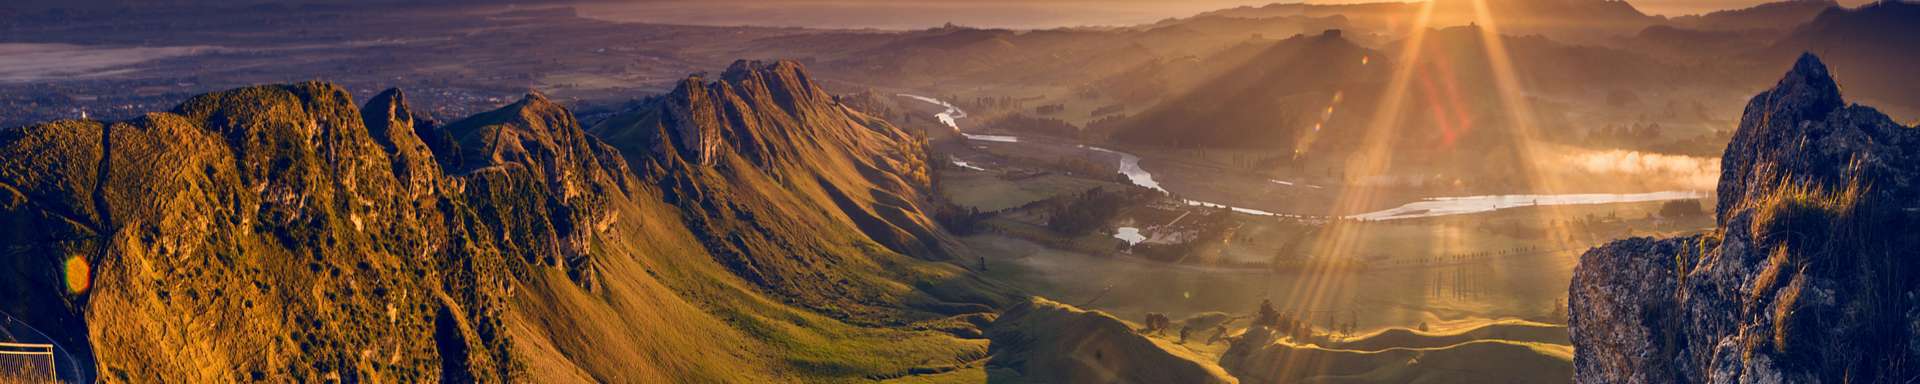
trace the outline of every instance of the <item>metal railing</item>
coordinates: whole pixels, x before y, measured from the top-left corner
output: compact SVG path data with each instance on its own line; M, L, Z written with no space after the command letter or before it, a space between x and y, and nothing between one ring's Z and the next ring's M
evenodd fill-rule
M59 383L63 382L84 383L93 382L93 374L89 366L82 364L80 359L75 359L71 349L61 344L48 334L4 311L0 311L0 351L8 351L16 353L0 353L0 383L14 382L5 380L25 369L31 369L33 356L46 355L46 370L49 383ZM27 343L22 341L43 341L46 343ZM15 381L30 381L29 377ZM56 364L57 361L65 361L65 364Z
M48 344L0 342L0 381L54 383L58 383L54 345Z

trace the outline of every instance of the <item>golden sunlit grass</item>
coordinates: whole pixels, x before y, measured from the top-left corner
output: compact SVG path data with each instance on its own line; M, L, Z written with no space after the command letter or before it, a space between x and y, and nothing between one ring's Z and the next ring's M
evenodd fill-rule
M1299 344L1281 340L1245 355L1224 357L1242 362L1236 372L1243 379L1262 382L1375 382L1408 383L1563 382L1573 360L1571 347L1557 342L1565 334L1555 335L1554 327L1524 322L1491 322L1463 329L1433 332L1395 330L1365 335L1356 339L1331 345ZM1276 360L1285 360L1281 364L1309 364L1314 369L1306 370L1274 365Z
M1855 179L1843 189L1830 190L1787 181L1794 178L1782 178L1780 185L1754 202L1754 215L1749 228L1750 234L1758 243L1774 247L1750 289L1746 302L1751 303L1765 303L1772 295L1771 312L1775 318L1771 340L1774 351L1785 352L1791 342L1805 342L1792 337L1794 323L1809 321L1803 316L1794 316L1794 311L1804 304L1799 301L1808 283L1807 275L1825 259L1850 256L1882 254L1883 250L1875 249L1867 239L1872 231L1862 227L1862 223L1873 221L1863 217L1865 188ZM1838 264L1832 261L1824 261L1829 265Z

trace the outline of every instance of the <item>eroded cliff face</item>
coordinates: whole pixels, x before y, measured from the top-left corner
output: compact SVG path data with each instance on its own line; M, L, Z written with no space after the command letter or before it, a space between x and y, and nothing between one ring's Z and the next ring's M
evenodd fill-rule
M682 143L693 155L625 154L587 132L565 109L536 94L498 110L440 126L415 119L401 91L386 91L358 108L344 89L323 83L251 87L194 97L174 110L123 122L62 121L0 131L0 292L0 309L41 329L83 368L75 373L111 381L213 382L259 380L658 382L680 376L744 382L840 379L895 375L929 363L971 359L985 353L975 326L860 327L848 323L946 324L945 313L977 312L1004 299L997 290L956 266L902 255L921 250L893 244L939 245L944 237L916 208L925 184L925 154L918 144L892 127L834 105L789 63L729 71L727 104L687 97L683 105L703 105L737 124L662 123L662 137L707 130L721 135ZM895 232L867 230L861 216L892 224ZM643 159L644 173L628 167L628 158ZM877 312L890 322L860 318Z
M64 121L8 130L1 144L9 204L5 210L12 272L32 277L7 283L21 300L7 300L8 311L40 320L72 354L97 357L100 378L114 380L173 379L191 381L228 381L268 375L303 380L359 376L417 380L439 376L440 360L435 354L433 313L444 307L467 308L443 336L475 352L465 366L497 375L501 367L483 351L501 351L490 302L477 296L466 302L436 297L438 280L455 258L444 230L451 220L434 204L420 204L395 175L393 154L375 141L346 93L330 84L307 84L245 88L195 97L174 110L123 122ZM458 185L459 181L437 179L430 168L420 172L428 185ZM54 316L40 316L49 303L65 303Z
M950 301L1002 301L932 286L931 297L907 298L899 288L870 276L901 272L898 262L880 254L905 254L928 260L948 260L959 252L959 243L943 232L925 215L929 180L924 139L838 103L818 87L795 61L738 61L716 79L689 78L670 93L595 125L589 130L620 149L648 183L659 185L666 199L682 208L687 223L712 253L735 272L769 291L780 292L804 305L843 314L852 322L889 323L914 320L883 304L906 298L919 307L952 314L983 311L982 306L956 305ZM751 257L760 254L784 254L783 258Z
M1916 206L1920 193L1913 180L1920 172L1920 131L1901 125L1869 107L1845 104L1824 63L1806 54L1774 88L1753 98L1724 156L1717 203L1719 228L1710 234L1674 239L1628 239L1597 248L1583 255L1570 287L1570 332L1574 343L1576 379L1591 383L1730 382L1907 382L1920 373L1920 252Z

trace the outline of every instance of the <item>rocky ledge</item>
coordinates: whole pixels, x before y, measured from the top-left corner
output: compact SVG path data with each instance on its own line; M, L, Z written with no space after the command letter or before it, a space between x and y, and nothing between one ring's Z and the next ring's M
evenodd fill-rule
M1914 187L1914 177L1920 174L1920 131L1898 124L1873 108L1845 103L1827 67L1816 56L1804 55L1775 87L1752 98L1724 155L1717 202L1717 229L1706 234L1670 239L1631 238L1596 248L1582 256L1570 286L1570 334L1574 345L1576 380L1583 383L1752 382L1908 382L1920 375L1920 294L1919 237L1913 232L1920 189Z

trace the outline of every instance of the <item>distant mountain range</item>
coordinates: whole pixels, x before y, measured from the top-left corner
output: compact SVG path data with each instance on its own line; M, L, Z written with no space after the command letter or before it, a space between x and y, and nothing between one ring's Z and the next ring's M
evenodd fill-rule
M1111 127L1114 140L1141 145L1291 149L1342 152L1359 144L1365 124L1370 122L1392 69L1402 64L1392 60L1408 41L1394 42L1381 51L1364 48L1334 32L1279 41L1251 56L1231 50L1198 62L1226 69L1209 70L1209 78ZM1458 138L1436 129L1403 131L1405 144L1423 146L1440 141L1476 141L1475 133L1464 126L1501 124L1492 64L1485 54L1481 31L1473 26L1431 31L1421 43L1422 58L1416 70L1421 92L1441 92L1430 97L1414 97L1408 102L1409 126L1435 127L1443 125L1463 126ZM1677 81L1680 74L1664 70L1675 66L1638 53L1596 46L1565 45L1538 36L1516 37L1502 37L1522 89L1547 94L1580 93L1596 87L1632 88ZM1473 121L1433 121L1428 111L1440 102L1452 102L1453 116ZM1295 148L1293 144L1317 130L1327 132L1310 147Z
M1344 131L1354 121L1364 121L1365 112L1341 111L1332 106L1336 94L1346 102L1370 100L1373 92L1391 71L1391 65L1382 54L1356 45L1334 32L1296 37L1262 45L1248 55L1231 50L1226 54L1243 57L1200 60L1204 65L1219 66L1209 77L1165 101L1117 123L1110 135L1119 142L1184 147L1226 146L1249 148L1290 149L1318 124L1327 130ZM1321 115L1330 108L1334 114L1330 119Z
M1595 92L1669 90L1720 92L1757 86L1763 68L1784 66L1802 51L1820 53L1833 65L1835 77L1857 97L1878 102L1899 113L1920 109L1920 83L1907 73L1920 66L1920 58L1911 47L1920 45L1920 4L1884 3L1844 10L1828 2L1796 1L1659 22L1626 35L1591 44L1570 43L1545 36L1505 34L1501 38L1522 92L1537 103L1570 100L1598 100ZM1284 148L1338 152L1359 139L1353 124L1372 118L1350 114L1373 109L1383 76L1378 71L1362 76L1348 69L1355 56L1368 56L1381 70L1391 65L1407 40L1368 45L1341 36L1341 52L1289 48L1315 39L1297 36L1273 44L1276 48L1249 55L1256 41L1183 61L1160 60L1095 83L1099 90L1118 95L1169 94L1123 120L1099 125L1116 140L1133 144L1187 147ZM1487 126L1502 123L1493 74L1479 26L1433 29L1424 39L1415 79L1446 82L1451 109L1476 121L1434 122L1426 112L1435 100L1416 96L1407 109L1420 112L1406 117L1412 126L1468 125ZM1290 4L1225 11L1209 17L1333 14L1338 8L1350 11L1393 9L1390 5L1323 6ZM1475 142L1471 132L1454 139L1430 135L1435 131L1409 131L1403 143ZM1292 148L1316 126L1332 133L1308 147ZM1335 83L1344 99L1326 119L1313 116L1330 105ZM1550 135L1574 135L1579 132L1546 132ZM1561 118L1556 112L1542 114L1542 118ZM1348 54L1375 46L1379 51ZM1291 77L1269 77L1271 73L1295 74Z
M1724 10L1698 15L1679 16L1670 19L1670 23L1676 26L1693 29L1710 30L1762 30L1779 29L1784 30L1806 22L1829 9L1840 8L1839 4L1832 0L1789 0L1762 4L1747 8Z
M1914 76L1914 69L1920 65L1920 32L1920 4L1905 2L1880 2L1853 9L1828 8L1812 20L1798 27L1767 50L1765 64L1783 66L1796 52L1811 52L1821 55L1833 69L1834 76L1847 87L1850 95L1882 103L1898 105L1910 111L1920 109L1920 76Z
M1440 0L1434 2L1428 27L1438 28L1474 24L1497 24L1502 33L1522 35L1527 34L1542 34L1563 40L1587 41L1606 36L1632 32L1662 22L1661 18L1644 14L1625 1L1590 0L1551 1L1531 0L1489 0L1485 2L1486 10L1492 21L1482 20L1472 0ZM1377 31L1404 31L1413 27L1423 3L1380 2L1375 3L1340 4L1277 3L1261 7L1245 7L1210 12L1202 15L1248 17L1311 16L1321 17L1338 15L1345 17L1357 26Z

